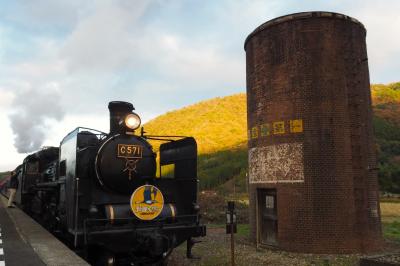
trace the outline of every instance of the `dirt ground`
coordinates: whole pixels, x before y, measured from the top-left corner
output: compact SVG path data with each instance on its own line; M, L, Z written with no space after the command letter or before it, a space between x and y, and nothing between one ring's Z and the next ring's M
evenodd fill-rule
M199 200L201 208L202 221L207 224L207 236L203 238L201 243L195 245L193 249L193 254L201 258L197 260L190 260L185 257L186 253L186 243L174 250L169 259L168 265L172 266L201 265L208 265L212 266L225 265L230 265L230 236L225 234L224 222L226 207L226 198L213 191L202 191L199 196ZM248 202L244 197L240 200L236 199L236 209L239 223L238 232L235 236L235 255L236 265L319 265L323 266L332 265L359 265L359 258L366 256L361 254L343 255L323 255L303 254L286 252L278 250L257 249L255 245L249 241L248 236L249 231L248 220ZM393 235L392 239L387 238L385 248L380 254L387 253L400 252L399 229L396 223L400 218L400 202L381 203L382 219L387 237ZM392 222L395 226L390 226Z
M316 265L326 266L329 265L347 265L359 265L359 258L366 255L318 255L293 253L276 250L261 249L257 249L254 244L250 243L246 236L239 236L235 235L235 259L236 265ZM207 236L201 240L204 242L196 244L193 250L193 254L201 259L194 259L190 260L185 257L186 251L186 243L175 250L170 256L168 266L185 266L190 265L203 266L230 265L230 236L225 234L225 228L220 228L212 227L207 229ZM399 251L399 245L387 241L385 253Z

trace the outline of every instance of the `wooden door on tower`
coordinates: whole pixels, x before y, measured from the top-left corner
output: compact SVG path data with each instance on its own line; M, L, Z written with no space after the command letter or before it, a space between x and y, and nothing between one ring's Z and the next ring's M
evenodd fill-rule
M277 215L277 198L276 189L258 189L258 214L259 219L258 223L259 233L258 231L259 236L259 240L260 244L267 245L276 245L277 243L278 222Z

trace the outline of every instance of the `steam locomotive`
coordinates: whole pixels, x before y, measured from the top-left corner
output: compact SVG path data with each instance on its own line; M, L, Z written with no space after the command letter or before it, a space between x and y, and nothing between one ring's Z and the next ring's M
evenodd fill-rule
M21 165L17 167L19 182L16 198L17 204L54 234L61 238L93 265L154 265L163 264L174 248L187 241L187 257L192 257L191 250L196 241L195 237L206 236L206 227L200 223L197 196L198 183L197 176L197 148L196 141L190 137L146 135L143 129L137 134L141 121L130 102L112 101L108 106L110 113L110 133L106 133L86 128L77 128L61 140L60 147L48 147L26 157ZM149 140L162 142L156 154Z

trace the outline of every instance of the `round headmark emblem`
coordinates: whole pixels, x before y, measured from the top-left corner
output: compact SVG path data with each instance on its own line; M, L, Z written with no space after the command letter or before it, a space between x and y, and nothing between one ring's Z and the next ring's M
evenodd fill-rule
M156 187L152 185L144 185L137 188L133 193L130 201L131 209L135 216L142 220L152 220L158 216L162 211L164 203L164 199L162 194L160 190Z

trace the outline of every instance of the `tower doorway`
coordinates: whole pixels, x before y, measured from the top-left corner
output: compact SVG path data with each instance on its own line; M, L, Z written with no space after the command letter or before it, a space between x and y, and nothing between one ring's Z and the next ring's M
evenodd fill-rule
M258 199L258 227L259 243L263 245L277 245L278 222L277 215L277 203L276 199L277 199L276 189L258 189L257 197Z

